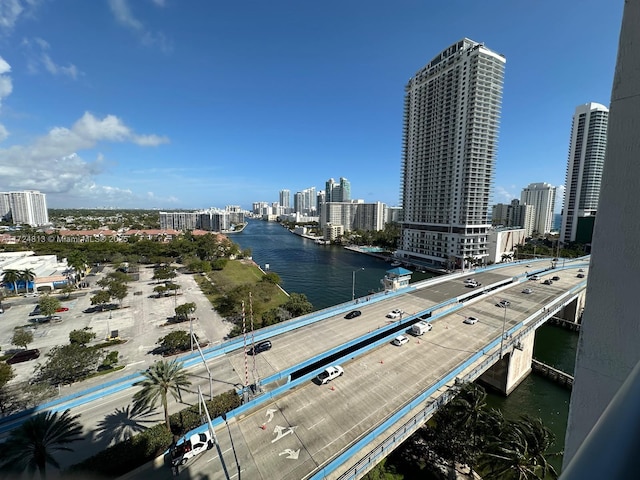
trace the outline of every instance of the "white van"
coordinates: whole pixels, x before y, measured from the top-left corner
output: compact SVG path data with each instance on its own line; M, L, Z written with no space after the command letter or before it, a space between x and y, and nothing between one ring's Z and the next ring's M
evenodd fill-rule
M416 336L420 336L429 331L432 330L432 324L423 321L419 321L411 326L411 333Z

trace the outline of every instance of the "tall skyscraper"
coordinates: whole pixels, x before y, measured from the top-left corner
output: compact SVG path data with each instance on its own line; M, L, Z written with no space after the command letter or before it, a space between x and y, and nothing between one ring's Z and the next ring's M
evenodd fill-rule
M562 223L560 240L566 243L576 241L580 243L590 243L598 203L606 150L608 117L609 113L608 108L598 103L589 103L576 107L572 123L571 137L565 187L565 195L562 216Z
M555 207L556 187L546 183L531 183L521 191L521 203L534 206L534 230L539 234L549 233L552 229L553 223L553 216Z
M327 181L325 185L325 193L327 202L343 202L351 200L351 186L349 181L342 176L337 184L333 178L331 178Z
M411 78L405 88L401 191L401 199L404 215L400 244L397 254L404 258L427 264L437 268L461 267L467 257L474 257L480 261L488 255L487 233L489 200L497 150L499 122L502 97L505 57L488 49L484 45L465 38L445 49Z
M290 211L291 206L290 201L291 203L291 197L290 190L286 189L284 189L279 192L279 203L280 205L283 209L285 213L289 213Z
M0 217L7 218L10 216L14 224L24 224L32 226L39 226L49 224L48 213L45 194L39 192L34 190L29 191L9 192L0 192ZM8 206L9 211L6 211Z

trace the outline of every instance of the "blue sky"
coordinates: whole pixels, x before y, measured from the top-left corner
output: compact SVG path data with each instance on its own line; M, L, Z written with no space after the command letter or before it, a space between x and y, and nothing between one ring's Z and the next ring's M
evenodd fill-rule
M533 181L564 185L572 113L577 105L588 102L609 103L623 4L623 0L503 0L434 2L415 0L237 1L177 0L0 0L0 191L38 189L47 194L49 207L198 208L240 205L250 209L252 201L278 201L278 190L323 189L326 179L345 177L351 182L353 198L399 205L403 88L410 76L446 47L466 36L507 57L498 159L495 172L493 203L519 198L522 188Z

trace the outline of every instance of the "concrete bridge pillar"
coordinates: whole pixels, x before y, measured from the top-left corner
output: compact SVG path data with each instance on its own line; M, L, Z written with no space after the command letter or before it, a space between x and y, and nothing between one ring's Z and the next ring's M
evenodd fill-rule
M571 303L567 304L559 315L563 319L573 323L578 323L585 306L586 290L583 290Z
M509 395L527 376L532 370L531 366L533 355L533 349L535 337L535 330L531 330L528 334L522 337L516 342L511 342L508 338L505 343L501 360L497 362L479 378L480 381L500 392Z

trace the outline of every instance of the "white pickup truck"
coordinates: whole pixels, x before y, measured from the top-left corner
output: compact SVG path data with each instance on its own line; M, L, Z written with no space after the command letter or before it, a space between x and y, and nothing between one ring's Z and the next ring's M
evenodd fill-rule
M172 466L183 465L191 458L207 450L211 449L214 445L209 431L204 432L191 435L189 438L184 440L183 442L176 445L172 452Z

